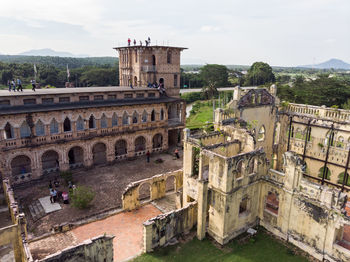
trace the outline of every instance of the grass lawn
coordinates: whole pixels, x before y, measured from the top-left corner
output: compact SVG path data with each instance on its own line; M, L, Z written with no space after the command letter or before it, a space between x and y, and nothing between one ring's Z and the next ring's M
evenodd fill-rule
M196 238L186 243L159 249L155 252L141 255L132 261L134 262L150 262L169 261L192 262L196 261L200 262L209 261L215 262L219 261L234 262L305 262L309 261L304 257L295 254L281 243L264 232L262 230L254 237L255 241L249 240L244 244L239 244L235 239L220 249L207 239L200 241Z
M190 129L199 128L203 127L206 123L208 120L211 124L213 121L213 107L206 104L202 104L198 112L195 114L191 114L186 120L186 127Z

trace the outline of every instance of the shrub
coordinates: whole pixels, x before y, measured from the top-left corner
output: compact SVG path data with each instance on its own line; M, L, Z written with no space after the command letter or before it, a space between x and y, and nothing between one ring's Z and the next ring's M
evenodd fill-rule
M61 171L60 174L61 178L64 179L64 180L67 186L68 184L68 183L70 180L73 184L72 178L73 180L73 176L71 172L69 171Z
M80 209L84 209L88 207L90 203L94 198L95 196L95 192L91 189L93 188L82 186L78 186L74 191L71 197L72 202L73 206L74 206Z

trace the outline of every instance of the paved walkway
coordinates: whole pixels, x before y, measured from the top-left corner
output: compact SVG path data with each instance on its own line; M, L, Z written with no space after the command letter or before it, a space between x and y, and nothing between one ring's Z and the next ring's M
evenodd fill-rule
M157 208L150 204L140 208L140 209L128 212L123 212L109 217L105 219L93 222L76 228L66 233L59 234L30 243L30 248L34 257L39 259L56 252L71 245L75 245L95 236L106 234L115 236L113 241L114 251L114 261L120 262L138 255L142 253L143 245L143 228L142 223L147 220L162 213Z

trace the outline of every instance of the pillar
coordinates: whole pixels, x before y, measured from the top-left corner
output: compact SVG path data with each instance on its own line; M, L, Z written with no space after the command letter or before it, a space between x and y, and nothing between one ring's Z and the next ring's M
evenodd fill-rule
M198 196L197 203L198 201L197 226L197 237L199 240L203 240L205 238L206 232L207 210L208 200L207 201L208 193L208 181L205 181L201 180L197 182L198 188Z

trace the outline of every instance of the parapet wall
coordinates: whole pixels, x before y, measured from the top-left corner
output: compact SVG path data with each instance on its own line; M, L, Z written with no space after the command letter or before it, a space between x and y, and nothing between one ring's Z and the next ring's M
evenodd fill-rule
M197 202L192 202L185 207L168 213L162 214L143 223L144 245L144 252L148 252L152 251L155 247L163 246L169 242L173 238L183 233L188 233L193 227L197 222L197 211L198 207Z
M151 178L140 180L129 184L126 188L122 196L122 204L124 210L132 210L137 208L141 206L142 202L141 193L142 188L150 191L147 201L152 201L161 198L165 196L167 192L167 180L172 178L174 184L171 188L171 192L175 192L182 188L183 182L183 173L182 169L170 172L169 172L151 177Z
M69 247L38 261L43 262L58 262L62 261L69 262L93 262L97 261L112 262L113 260L113 240L114 236L102 235L85 241L77 246Z

